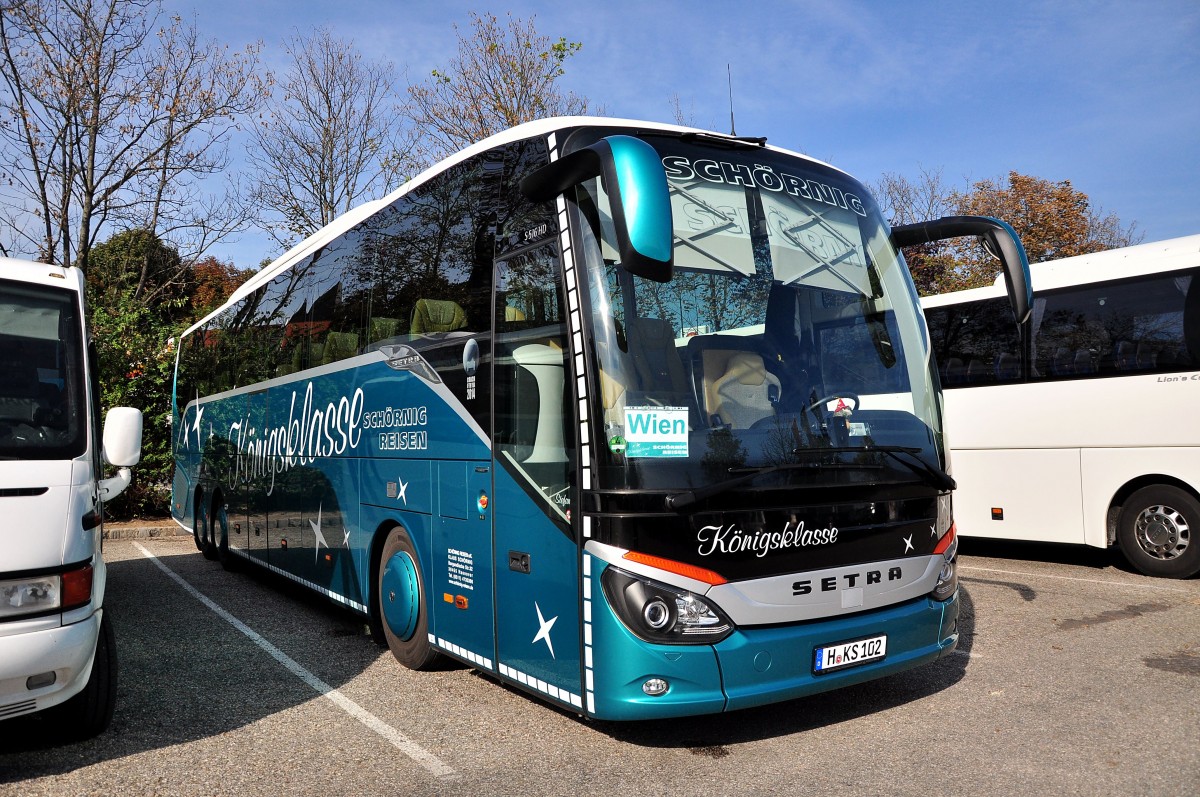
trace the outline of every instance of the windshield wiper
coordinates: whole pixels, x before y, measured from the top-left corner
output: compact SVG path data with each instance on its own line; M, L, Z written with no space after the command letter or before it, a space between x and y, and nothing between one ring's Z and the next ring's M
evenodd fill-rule
M797 455L808 452L826 452L845 453L876 452L886 455L919 475L926 477L926 482L941 490L955 490L957 486L955 480L943 469L927 462L919 456L921 448L898 446L864 446L862 447L837 447L802 449L794 449L792 453ZM908 458L900 456L905 454Z
M726 491L762 475L783 470L854 467L841 463L786 463L775 465L744 469L729 469L731 473L745 470L741 475L694 490L682 491L668 495L665 500L668 509L679 509ZM811 449L825 452L837 449Z
M845 468L864 468L873 466L851 463L826 463L808 462L804 463L787 463L748 469L736 477L693 490L682 491L666 496L665 502L668 509L677 510L697 502L727 491L762 475L783 470ZM922 449L897 446L871 446L867 447L825 447L793 450L793 455L875 452L885 455L923 477L930 484L940 490L956 490L956 481L942 469L926 462L917 455ZM908 459L900 455L907 455Z

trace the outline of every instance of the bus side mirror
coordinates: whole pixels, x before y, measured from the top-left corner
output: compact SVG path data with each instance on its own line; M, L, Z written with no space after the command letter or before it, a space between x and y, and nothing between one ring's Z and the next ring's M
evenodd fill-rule
M128 407L114 407L107 412L103 433L103 457L106 462L119 468L130 468L138 464L140 460L142 436L143 416L140 410Z
M143 419L142 412L138 409L127 407L116 407L109 410L106 416L103 434L102 455L105 462L118 467L118 475L98 481L99 501L104 502L116 497L128 487L132 478L130 469L140 461Z
M897 247L902 247L934 242L956 237L978 236L989 254L999 259L1003 267L1008 295L1017 324L1023 327L1030 315L1033 302L1029 264L1026 253L1015 230L1008 224L998 219L984 216L954 216L930 221L892 227L893 241Z
M520 192L532 201L547 201L586 180L600 176L608 193L622 266L631 273L659 282L669 282L673 272L673 236L670 197L665 171L657 153L651 145L633 136L613 135L562 157L526 176L519 184Z

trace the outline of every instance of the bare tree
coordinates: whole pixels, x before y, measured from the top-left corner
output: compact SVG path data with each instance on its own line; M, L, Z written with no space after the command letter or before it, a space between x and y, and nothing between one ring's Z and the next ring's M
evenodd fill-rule
M224 47L199 42L194 26L174 16L166 28L156 28L161 8L159 0L12 0L0 16L0 106L7 116L0 128L0 165L7 180L0 201L17 247L50 262L74 263L86 269L90 249L110 226L167 227L169 233L195 232L201 245L230 232L232 220L221 214L206 213L184 189L195 188L193 179L220 170L225 163L227 135L239 116L251 110L262 94L263 83L253 75L258 60L255 46L231 56ZM230 206L230 202L209 203L209 210Z
M277 89L280 93L270 104L270 113L253 131L253 144L247 159L259 172L254 194L261 220L280 244L285 246L316 231L366 198L383 192L398 181L405 165L400 106L392 101L395 71L391 62L367 62L352 43L333 37L327 28L319 28L310 36L295 35L284 43L293 64Z
M445 70L434 69L426 82L409 86L410 105L408 111L419 146L416 155L427 164L512 126L547 116L582 114L588 111L588 100L561 90L557 83L565 73L565 60L579 51L583 44L537 34L532 17L525 21L509 16L506 29L494 15L471 13L473 32L468 38L455 26L458 41L457 55Z

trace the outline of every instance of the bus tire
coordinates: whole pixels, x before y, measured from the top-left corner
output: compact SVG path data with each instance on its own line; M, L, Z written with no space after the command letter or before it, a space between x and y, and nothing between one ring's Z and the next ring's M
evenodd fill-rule
M204 549L203 538L203 531L205 519L203 496L198 494L195 499L195 504L193 528L193 539L196 546L197 550L203 553Z
M67 740L76 741L94 737L107 729L113 716L116 701L118 666L114 636L107 610L102 615L91 672L87 683L82 691L50 711L55 721Z
M1153 485L1137 490L1123 503L1118 520L1117 537L1123 554L1138 571L1150 576L1186 579L1200 572L1200 504L1194 496L1179 488L1168 485Z
M203 520L200 527L201 551L205 558L211 560L218 560L217 548L214 542L213 534L215 502L210 503L206 501L203 505L204 509L202 515Z
M426 591L421 579L419 563L414 545L406 531L399 526L390 531L383 547L379 563L375 594L377 612L387 645L399 663L413 670L432 669L442 656L429 644Z
M228 520L227 507L222 501L214 506L212 513L212 535L217 559L226 571L233 572L237 570L238 561L236 556L230 552L228 544Z

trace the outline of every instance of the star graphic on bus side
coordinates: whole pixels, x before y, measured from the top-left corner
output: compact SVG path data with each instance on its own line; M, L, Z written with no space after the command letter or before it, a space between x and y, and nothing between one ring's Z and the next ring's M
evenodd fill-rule
M404 502L407 506L406 491L409 484L398 478L397 481L397 499L405 501Z
M198 448L200 448L202 442L201 439L201 422L205 407L201 406L197 406L196 412L196 416L193 422L192 427L196 434Z
M317 560L320 546L324 545L327 549L329 546L323 535L321 528L321 520L323 505L319 505L318 518L314 521L309 521L315 535L316 539L314 547L314 564Z
M553 659L555 655L552 642L550 635L551 630L558 618L557 615L549 620L545 620L539 606L535 600L535 609L537 613L539 626L539 630L537 634L533 639L531 644L535 644L538 640L544 640L546 643Z
M904 553L915 550L912 540L912 536L911 533L908 537L904 538L904 542L906 547Z

